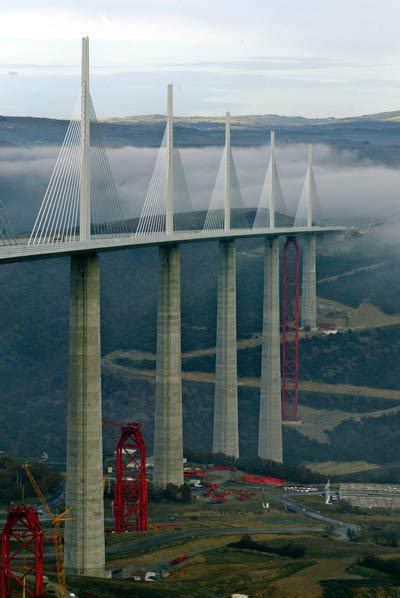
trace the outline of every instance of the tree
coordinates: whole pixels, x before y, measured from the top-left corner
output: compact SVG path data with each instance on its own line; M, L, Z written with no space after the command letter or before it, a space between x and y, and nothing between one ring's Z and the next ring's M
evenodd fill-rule
M351 527L347 528L346 534L348 539L353 542L359 542L361 538L361 533L359 529L360 528L356 528Z

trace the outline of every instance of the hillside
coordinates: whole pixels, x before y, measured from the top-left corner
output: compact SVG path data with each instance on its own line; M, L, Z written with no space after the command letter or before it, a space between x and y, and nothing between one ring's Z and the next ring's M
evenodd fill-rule
M339 335L305 335L301 340L301 427L285 430L285 453L287 461L340 462L365 461L363 450L374 467L394 465L396 454L400 382L398 362L400 318L400 247L398 243L399 220L382 221L351 231L345 238L318 243L318 308L320 322L344 329ZM1 397L0 424L2 432L0 449L14 454L39 456L44 449L52 456L65 456L65 442L69 265L66 259L1 266L0 273L0 387ZM157 250L139 249L101 256L102 288L102 336L104 415L119 420L135 418L142 422L151 453L153 432L154 376L156 341ZM182 328L184 416L184 447L203 452L211 449L218 248L216 243L182 246ZM244 239L237 244L238 333L239 341L238 363L241 452L249 457L256 454L262 313L263 242ZM283 144L319 140L341 150L341 159L354 149L359 164L395 164L399 161L400 125L383 119L360 118L350 125L343 121L312 123L300 121L294 126L282 123L278 135ZM7 155L40 156L54 155L68 124L64 121L4 117L0 119L0 143ZM17 179L9 161L0 182L0 196L11 198L19 219L29 222L28 216L43 193L46 177L32 170ZM145 119L132 122L103 124L103 133L108 147L158 145L164 124L161 117ZM175 137L179 145L223 144L223 122L198 119L191 122L178 120ZM253 146L265 142L266 117L242 117L234 123L234 143ZM379 446L370 441L385 438Z
M338 150L353 150L361 161L367 159L377 164L398 165L400 160L400 153L395 149L399 146L400 124L395 118L391 119L364 117L356 119L307 119L294 117L251 116L233 118L232 127L232 145L240 147L247 147L265 145L269 139L269 131L273 128L279 128L279 144L320 143L328 144ZM54 119L0 116L0 148L44 147L61 144L68 125L67 121ZM160 116L114 119L101 123L101 131L106 146L115 148L130 147L156 147L160 145L165 126L165 117ZM224 142L224 123L222 119L184 118L177 117L175 121L174 140L179 147L193 147L222 146Z
M395 121L400 120L400 111L385 112L349 117L337 118L333 117L319 118L310 118L299 116L287 116L274 114L256 115L231 115L231 124L245 126L272 126L276 127L287 126L320 125L323 124L356 123L363 120L382 121ZM134 115L118 117L112 117L104 119L103 122L124 124L135 123L148 123L165 122L167 116L163 114L156 114L152 115ZM178 123L194 124L197 123L223 123L226 117L221 115L216 117L210 116L206 117L202 116L176 116L174 120Z
M301 380L315 384L302 392L303 428L285 430L285 454L288 461L352 461L369 459L377 465L396 461L398 416L387 417L386 413L400 405L397 395L379 398L379 388L383 393L400 390L400 375L397 365L399 325L342 333L335 336L310 336L301 342ZM2 289L0 349L2 407L0 421L3 432L1 449L18 454L47 452L51 455L64 456L65 448L67 326L68 306L68 260L52 261L3 266L0 275ZM118 420L135 418L142 422L150 448L153 434L154 360L156 333L156 293L157 251L151 248L101 256L102 280L102 333L104 414ZM216 309L217 245L182 246L182 341L184 356L184 413L185 447L195 450L209 451L211 447L211 433ZM245 380L259 378L262 286L262 244L257 241L240 241L238 245L238 332L241 347L238 354L238 371L242 380L239 389L241 452L247 456L256 455L259 384L250 385ZM385 284L386 294L376 293L376 302L384 311L400 314L400 278L393 275L392 267L398 256L398 248L367 242L363 238L339 244L319 244L318 277L322 280L334 276L331 283L322 285L325 298L346 294L348 289L359 289L360 303L365 297L364 266L383 259L385 266L369 271L368 284L377 289ZM199 381L189 377L196 372L207 372L208 381ZM367 402L363 390L358 400L356 388L372 387ZM340 396L328 390L339 384L347 388ZM383 437L388 440L375 446L370 440ZM356 272L351 276L339 276L349 270ZM319 391L316 383L328 385ZM350 303L358 304L355 294Z

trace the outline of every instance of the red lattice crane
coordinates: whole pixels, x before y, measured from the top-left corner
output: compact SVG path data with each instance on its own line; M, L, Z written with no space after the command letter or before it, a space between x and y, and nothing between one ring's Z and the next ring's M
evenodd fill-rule
M120 429L120 435L116 449L116 478L114 490L114 532L119 533L130 531L146 531L148 524L148 484L146 476L146 446L141 431L141 425L133 421L127 424L118 423L111 420L103 419L104 423Z
M282 419L285 421L298 422L298 386L299 364L299 264L300 250L295 236L288 236L284 246L283 263L283 293L282 316L282 385L281 389L282 407Z
M8 598L18 595L23 595L36 598L44 596L43 579L44 545L43 532L37 511L33 506L21 504L7 508L7 519L1 535L2 552L1 557L1 598Z

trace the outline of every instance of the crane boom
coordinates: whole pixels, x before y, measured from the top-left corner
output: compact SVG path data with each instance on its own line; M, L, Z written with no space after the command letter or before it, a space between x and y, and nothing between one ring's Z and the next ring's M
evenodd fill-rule
M50 520L53 521L54 515L49 506L37 482L29 468L29 467L26 463L23 468L35 492L46 511L47 514Z
M55 550L56 554L56 571L58 583L58 589L57 591L59 598L66 598L67 594L67 589L65 576L63 550L62 535L60 524L64 521L73 519L65 516L71 512L71 508L67 507L61 514L54 514L44 496L28 465L26 463L23 468L33 488L44 508L54 527Z

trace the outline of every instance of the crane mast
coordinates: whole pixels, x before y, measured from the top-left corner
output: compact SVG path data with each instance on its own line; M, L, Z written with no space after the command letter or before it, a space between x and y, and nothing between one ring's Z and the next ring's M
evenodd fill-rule
M71 512L71 508L67 507L62 513L56 514L52 511L29 467L26 463L23 468L35 492L43 506L48 516L54 527L54 534L56 558L56 572L58 584L58 588L57 592L59 598L66 598L67 594L67 590L64 566L63 545L62 540L61 523L68 520L72 520L72 517L65 517Z

